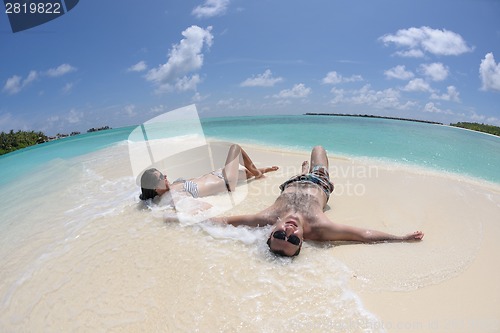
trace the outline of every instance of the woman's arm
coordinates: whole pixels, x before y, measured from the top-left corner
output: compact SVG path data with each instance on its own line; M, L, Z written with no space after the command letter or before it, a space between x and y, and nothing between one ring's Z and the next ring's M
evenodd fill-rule
M266 217L260 214L255 214L251 215L244 215L224 217L216 217L209 220L218 223L229 224L234 226L238 226L243 225L253 227L260 227L265 226L271 224Z
M195 216L201 212L205 212L209 210L214 206L206 202L196 199L189 197L185 197L181 199L174 200L175 207L170 211L164 213L164 218L165 222L178 222L179 218L178 214L180 214L188 217L191 216Z

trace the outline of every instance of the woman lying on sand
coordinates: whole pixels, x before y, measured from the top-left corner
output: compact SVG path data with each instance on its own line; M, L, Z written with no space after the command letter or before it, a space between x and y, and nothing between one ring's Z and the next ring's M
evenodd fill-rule
M167 177L155 168L147 169L141 177L141 191L140 200L152 199L170 191L174 191L177 193L184 193L194 198L209 196L226 191L233 192L240 178L240 160L242 160L246 179L254 177L257 179L262 177L265 173L278 170L277 166L262 168L257 168L248 155L239 145L233 144L230 148L227 156L224 168L219 169L199 177L187 180L180 178L171 183L168 181Z

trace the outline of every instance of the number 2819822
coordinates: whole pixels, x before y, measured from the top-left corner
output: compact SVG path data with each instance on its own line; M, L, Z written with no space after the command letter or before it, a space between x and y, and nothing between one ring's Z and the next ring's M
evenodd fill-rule
M6 10L6 14L62 14L61 7L61 3L57 2L51 3L52 2L40 3L25 3L9 2L5 3Z

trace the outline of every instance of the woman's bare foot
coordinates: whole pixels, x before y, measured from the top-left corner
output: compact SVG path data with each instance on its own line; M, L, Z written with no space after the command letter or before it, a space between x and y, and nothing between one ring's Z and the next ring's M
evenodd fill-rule
M308 161L304 161L302 164L302 174L305 174L309 172L309 163Z
M270 167L260 168L257 170L261 173L259 175L255 175L256 180L257 179L263 177L264 174L270 172L276 171L280 168L277 166L272 166Z
M412 241L419 241L423 239L424 235L425 234L421 231L416 231L407 235L406 234L405 240Z

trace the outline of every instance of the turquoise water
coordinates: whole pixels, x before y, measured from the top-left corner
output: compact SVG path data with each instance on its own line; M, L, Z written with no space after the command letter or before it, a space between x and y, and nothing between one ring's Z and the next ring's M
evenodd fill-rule
M500 138L479 133L446 126L394 120L352 117L314 116L269 116L267 117L229 118L209 119L203 122L205 134L233 141L247 140L251 142L277 145L282 147L308 150L315 145L323 145L332 155L340 155L375 158L390 162L415 165L446 172L451 172L500 183Z
M203 130L206 136L242 143L253 143L271 145L289 149L309 150L314 145L323 145L331 155L338 155L375 158L394 163L420 166L445 172L450 172L500 183L500 138L470 131L444 126L394 120L352 117L314 116L256 116L252 117L230 117L202 119ZM8 182L27 173L45 163L58 159L66 160L98 150L128 139L135 126L121 128L75 136L32 147L0 157L0 185Z
M17 178L27 174L37 169L41 166L47 163L58 159L67 160L72 158L90 153L97 150L105 148L122 141L127 140L130 133L136 126L127 127L102 131L83 134L52 141L42 144L33 146L1 156L0 157L0 185L7 183Z

